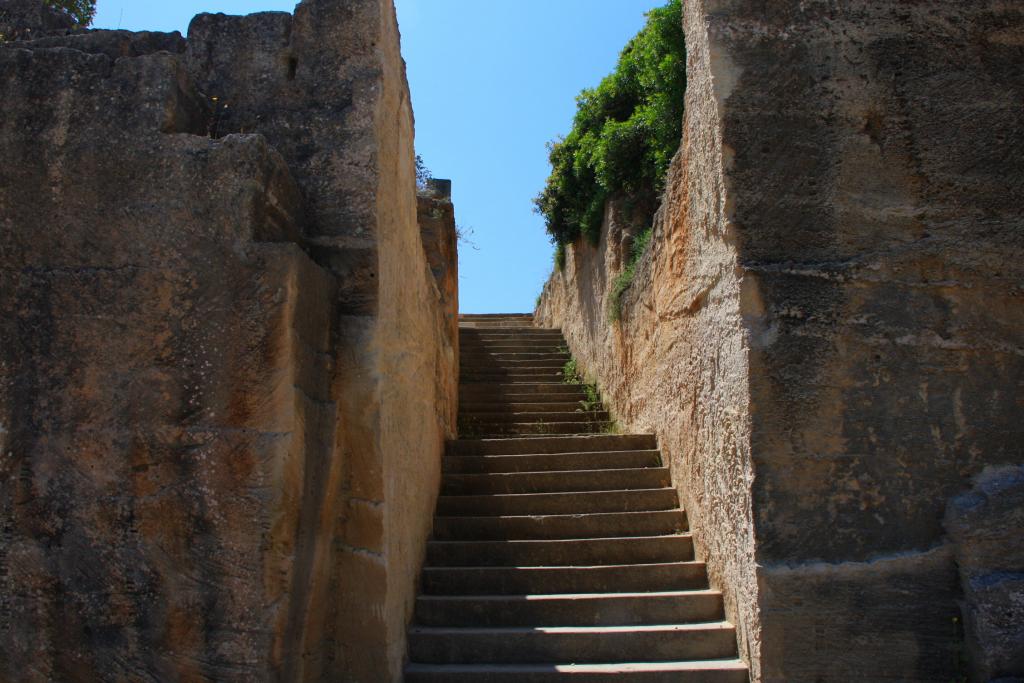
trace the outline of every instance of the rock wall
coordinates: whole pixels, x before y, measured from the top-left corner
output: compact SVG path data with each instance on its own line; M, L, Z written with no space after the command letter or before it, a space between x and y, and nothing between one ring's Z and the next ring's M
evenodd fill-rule
M0 680L399 680L416 577L432 515L444 441L454 430L457 342L449 328L458 304L431 272L417 220L410 103L390 0L305 0L293 15L197 16L188 36L101 31L52 34L0 45L0 151L0 450Z
M1020 623L1019 568L967 560L976 544L947 508L986 468L1021 464L1020 392L1024 378L1024 137L1024 11L1002 2L859 3L698 0L685 4L689 86L684 138L655 227L654 239L625 298L621 323L607 322L605 292L620 268L625 230L613 206L600 247L574 246L564 272L552 274L538 311L541 324L561 326L580 364L600 383L619 422L629 429L655 429L669 456L703 554L726 598L756 681L922 680L1019 676L1020 635L982 636L991 624ZM997 590L979 591L970 577L1000 575ZM1017 534L1002 551L1014 559L1022 540ZM969 619L964 635L958 601Z

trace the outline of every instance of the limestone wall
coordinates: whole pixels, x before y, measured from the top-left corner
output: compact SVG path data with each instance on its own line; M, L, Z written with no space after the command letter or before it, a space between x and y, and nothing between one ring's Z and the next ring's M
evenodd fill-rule
M59 33L0 47L0 322L0 680L400 680L406 626L437 491L443 442L454 430L457 343L449 331L458 298L442 292L427 260L416 212L411 113L393 8L389 0L305 0L293 15L273 13L243 18L204 15L194 20L187 42L175 34Z
M990 492L992 510L1005 510L1016 489L987 485L986 468L1021 463L1020 389L1024 376L1024 265L1024 111L1023 106L1024 12L1000 2L858 3L701 0L685 3L689 75L685 137L650 249L624 302L621 326L609 327L602 294L620 266L614 211L600 248L572 248L566 272L552 275L539 309L541 323L562 326L573 352L599 382L624 427L656 429L668 454L714 581L723 588L757 681L921 680L1020 675L1021 635L1010 628L994 639L986 629L1021 622L1019 573L978 554L986 547L964 528L965 513L951 502L974 486ZM1018 539L1006 539L1007 557L1017 557ZM979 591L980 575L1000 585Z

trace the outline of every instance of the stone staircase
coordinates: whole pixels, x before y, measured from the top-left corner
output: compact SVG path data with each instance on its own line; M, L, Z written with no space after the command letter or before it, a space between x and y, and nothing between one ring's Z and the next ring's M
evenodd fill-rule
M534 328L531 315L465 315L460 317L461 370L460 393L460 439L447 445L443 483L410 635L406 683L531 683L535 681L619 681L635 683L746 683L748 670L737 657L734 627L724 620L721 594L709 588L704 564L696 562L684 515L653 436L609 434L609 414L598 404L582 412L583 388L562 382L561 370L569 357L560 331Z

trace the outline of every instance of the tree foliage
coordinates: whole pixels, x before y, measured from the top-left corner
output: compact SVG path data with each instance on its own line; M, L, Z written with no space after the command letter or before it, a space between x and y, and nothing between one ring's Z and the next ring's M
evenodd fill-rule
M421 155L417 154L415 156L415 167L416 185L418 189L425 189L427 182L432 176L431 172L425 163Z
M83 27L91 24L96 11L96 0L45 0L46 4L52 7L67 13L75 22L79 26Z
M595 88L583 90L577 98L577 109L572 129L568 135L549 144L549 155L552 171L545 187L535 200L536 209L545 216L548 231L555 245L569 244L582 235L595 242L599 239L605 203L610 196L625 196L653 206L681 137L686 77L685 45L682 24L682 0L670 0L667 4L648 13L646 25L626 46L621 53L616 69Z

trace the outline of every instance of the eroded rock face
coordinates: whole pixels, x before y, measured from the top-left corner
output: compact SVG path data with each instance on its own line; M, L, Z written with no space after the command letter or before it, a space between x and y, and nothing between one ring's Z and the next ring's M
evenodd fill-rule
M989 467L976 477L971 490L954 498L947 509L945 523L954 545L963 593L964 628L974 680L986 681L1015 675L1019 677L1024 671L1024 543L1020 538L1024 523L1024 466Z
M442 376L459 377L458 290L458 236L455 219L454 207L451 200L451 182L432 179L432 187L426 192L419 192L417 196L417 217L426 256L445 317L444 333L447 342L442 348L438 363L447 370ZM457 433L458 404L446 398L439 403L451 407L451 412L441 417L445 429L453 438ZM458 396L457 384L443 385L439 383L438 390L443 397ZM437 191L438 186L444 187L442 191Z
M714 580L724 589L756 679L772 681L882 680L945 680L957 675L959 581L942 523L947 503L987 466L1019 464L1021 350L1023 343L1024 150L1015 131L1023 130L1024 12L1004 3L779 3L687 2L688 91L685 136L650 250L624 300L622 325L608 325L603 294L618 271L614 225L599 250L575 247L565 273L552 276L539 311L545 324L562 326L574 354L599 382L624 427L656 429L668 454Z
M179 35L94 31L6 43L0 49L0 307L0 604L0 678L7 680L398 680L413 589L436 496L443 442L453 429L457 354L447 327L455 297L444 298L433 275L416 218L411 117L392 3L375 0L306 0L296 14L218 19L225 50L241 49L234 33L261 37L249 46L248 59L196 60ZM280 27L295 22L287 50L322 65L319 108L309 107L307 81L288 91L290 64L278 70ZM207 84L237 87L265 84L271 92L236 126ZM359 237L325 243L320 238L350 215L360 216ZM350 278L345 263L370 263L366 279ZM345 30L377 46L370 54L347 40ZM309 128L303 149L282 128ZM334 169L314 180L321 163ZM196 41L216 53L215 40Z
M10 41L30 39L55 34L64 34L74 28L74 22L70 16L37 0L1 0L0 5L0 38Z

